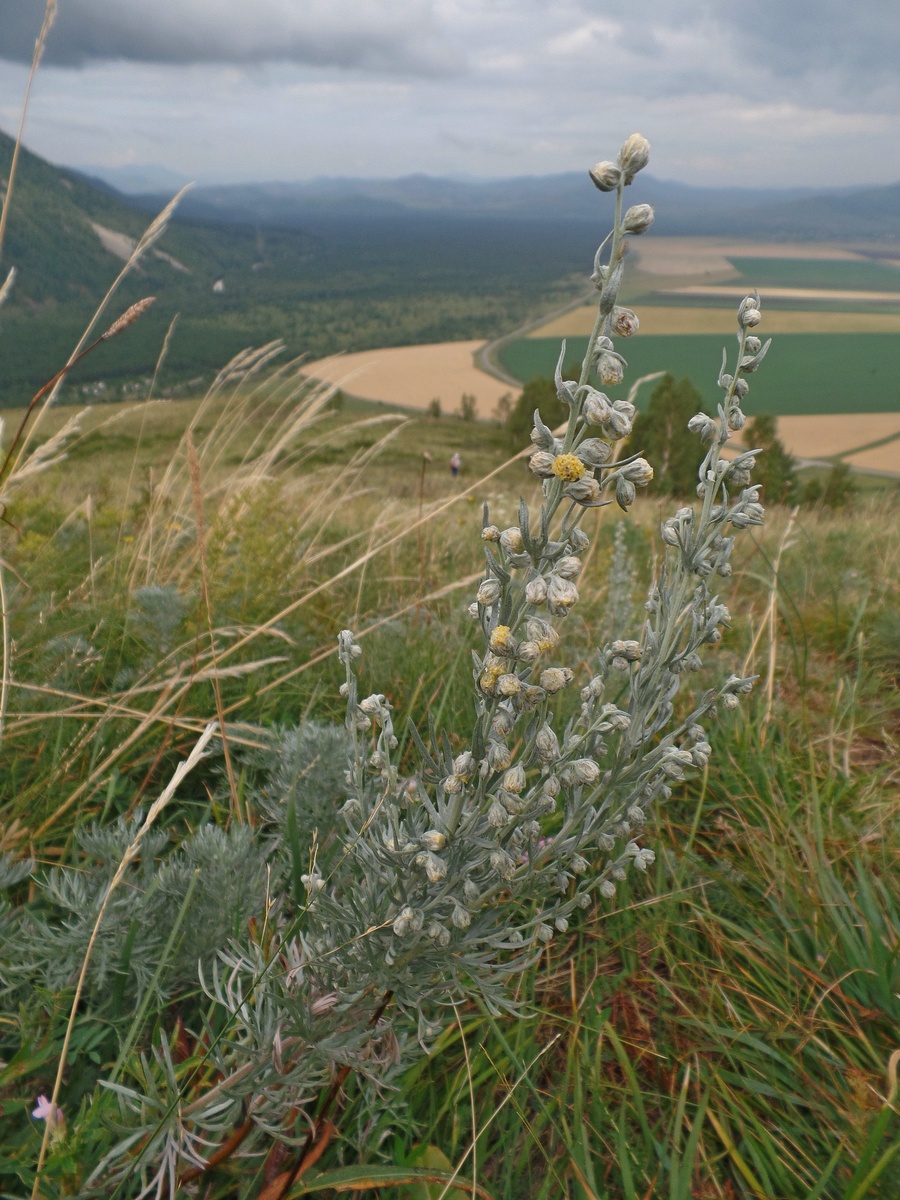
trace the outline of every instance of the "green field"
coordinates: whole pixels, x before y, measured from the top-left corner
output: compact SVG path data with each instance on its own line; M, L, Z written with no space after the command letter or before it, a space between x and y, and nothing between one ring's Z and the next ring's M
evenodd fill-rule
M900 411L900 334L852 333L826 337L818 334L781 334L774 340L765 363L765 376L758 389L751 389L748 412L789 415ZM721 335L692 335L640 336L623 348L630 367L625 378L632 382L641 375L666 370L678 378L689 377L711 407L717 402L719 391L716 383L723 346L734 356L734 342ZM524 383L535 376L551 376L559 355L560 339L523 338L505 345L498 354L502 367ZM587 338L568 338L566 362L580 360L586 348ZM612 395L627 395L627 384L612 390ZM646 389L638 401L646 401L649 394Z
M900 291L900 270L884 263L862 260L806 259L784 258L728 257L750 287L781 287L816 288L840 290Z

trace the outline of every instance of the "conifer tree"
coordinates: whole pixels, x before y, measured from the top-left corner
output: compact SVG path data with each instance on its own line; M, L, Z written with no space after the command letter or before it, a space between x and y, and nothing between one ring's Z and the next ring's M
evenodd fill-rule
M695 440L687 425L696 412L704 410L703 398L687 377L679 382L667 373L652 392L646 411L637 415L626 453L639 453L653 462L655 475L648 490L657 494L693 496L697 485L697 469Z
M769 414L760 414L749 420L742 434L743 444L764 450L754 480L761 485L763 498L768 503L787 503L793 500L796 489L793 459L777 436L776 418Z

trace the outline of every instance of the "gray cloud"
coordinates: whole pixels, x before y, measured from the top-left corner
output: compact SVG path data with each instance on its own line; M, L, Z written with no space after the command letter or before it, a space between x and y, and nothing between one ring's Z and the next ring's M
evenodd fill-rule
M354 0L351 6L328 0L65 0L47 42L45 61L48 65L83 67L97 60L121 60L174 65L215 63L243 65L279 61L380 73L441 76L461 70L464 57L452 34L441 26L430 0ZM43 0L0 0L0 57L29 62L44 10Z
M156 161L206 179L295 178L326 174L393 175L415 170L493 175L580 169L638 128L654 142L653 173L694 182L796 183L893 181L900 158L900 81L892 68L900 58L900 23L894 19L895 0L816 0L644 0L628 7L619 0L62 0L28 124L35 148L70 164ZM44 0L0 0L0 57L29 62ZM0 118L8 128L15 124L25 67L9 65L0 75Z

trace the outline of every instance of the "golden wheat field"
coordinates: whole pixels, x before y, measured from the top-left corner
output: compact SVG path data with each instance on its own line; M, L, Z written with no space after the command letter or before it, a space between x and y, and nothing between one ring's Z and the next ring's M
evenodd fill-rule
M818 312L767 310L765 314L765 334L804 333L818 333L827 334L865 332L878 333L900 333L900 313ZM636 305L641 334L656 335L720 333L734 334L734 313L731 307L696 307ZM527 336L532 338L586 336L590 334L596 315L596 308L585 305L561 315L529 332Z
M847 456L845 460L850 466L858 469L882 472L900 475L900 437L882 446L874 447L868 450Z
M305 370L309 377L331 384L361 398L424 411L434 399L439 400L443 414L458 411L463 393L476 396L476 416L483 418L491 415L501 397L510 393L510 386L475 368L473 356L486 343L480 340L409 346L367 351L332 357L308 364Z

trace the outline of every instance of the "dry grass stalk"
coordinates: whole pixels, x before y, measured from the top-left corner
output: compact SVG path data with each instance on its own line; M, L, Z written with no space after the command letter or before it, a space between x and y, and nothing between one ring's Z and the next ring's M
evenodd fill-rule
M187 451L197 534L197 552L200 571L201 596L205 611L213 666L210 676L214 694L228 782L232 816L240 823L243 819L240 809L239 797L226 730L218 665L215 636L213 628L206 546L206 538L200 468L193 439L189 431L187 438Z

